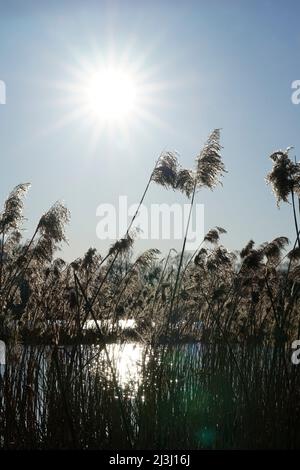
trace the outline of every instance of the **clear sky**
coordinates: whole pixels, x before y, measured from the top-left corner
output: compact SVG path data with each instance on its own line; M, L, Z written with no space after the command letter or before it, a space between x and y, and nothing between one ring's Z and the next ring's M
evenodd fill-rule
M189 168L211 129L222 127L223 158L228 171L221 186L213 192L205 190L197 194L197 202L205 204L205 230L217 225L228 229L223 241L229 249L239 249L251 238L260 243L284 234L294 240L291 207L283 206L278 210L270 188L265 185L264 178L272 166L268 156L272 151L292 145L300 159L300 107L291 103L291 83L300 78L300 5L298 1L263 0L255 1L230 0L166 1L28 1L0 0L0 79L6 83L6 105L0 105L0 168L1 174L0 197L1 201L17 183L30 181L32 186L26 202L28 237L39 217L55 200L63 200L71 212L71 222L67 231L69 246L64 248L63 255L67 260L80 256L92 245L103 253L107 245L96 238L96 207L102 203L116 203L119 195L127 195L131 204L139 201L156 159L162 150L177 150L181 156L181 163ZM145 95L139 112L109 129L95 120L91 113L84 113L74 97L84 75L101 61L113 56L115 65L121 63L135 71ZM164 202L187 202L183 196L152 185L145 204ZM155 246L164 250L169 245L150 242L140 247Z

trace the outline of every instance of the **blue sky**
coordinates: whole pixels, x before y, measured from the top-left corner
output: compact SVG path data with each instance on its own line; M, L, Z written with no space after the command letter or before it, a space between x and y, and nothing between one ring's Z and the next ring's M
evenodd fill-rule
M268 156L274 150L294 145L296 155L300 156L300 107L291 103L291 83L300 78L300 32L298 24L300 6L298 1L153 1L51 1L7 1L0 0L0 79L6 82L8 103L0 106L1 202L17 183L31 181L32 187L26 201L27 237L42 213L57 200L63 200L71 211L71 222L67 230L70 245L63 248L63 256L69 259L82 255L91 245L104 252L109 243L102 242L96 238L96 207L102 203L116 203L119 195L127 195L130 203L138 202L157 157L162 150L178 150L183 166L192 166L195 157L211 130L222 127L223 158L228 171L221 186L213 192L205 190L197 194L197 202L205 204L205 230L219 224L228 230L223 242L230 249L239 249L252 237L258 244L284 234L294 240L291 206L285 205L278 210L270 188L265 185L264 178L272 166ZM80 116L64 125L60 125L69 112L76 112L76 102L65 102L64 92L57 84L69 85L74 79L72 71L80 70L82 63L95 63L99 54L105 57L113 48L116 61L127 53L129 64L139 64L139 73L147 75L147 85L158 84L147 109L155 119L128 122L126 137L117 130L110 133L94 127L89 116ZM165 202L187 202L183 196L152 186L145 204ZM156 246L165 250L169 243L143 242L138 248ZM92 139L96 134L98 138L96 144Z

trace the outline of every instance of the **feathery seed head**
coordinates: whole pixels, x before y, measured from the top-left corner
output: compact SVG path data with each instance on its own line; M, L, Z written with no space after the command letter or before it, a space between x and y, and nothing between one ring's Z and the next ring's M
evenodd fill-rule
M291 149L289 148L285 151L276 151L269 157L274 161L272 171L267 174L266 179L267 184L271 185L273 191L277 201L277 205L278 207L280 202L288 202L288 197L293 189L297 194L300 194L300 165L297 163L293 163L289 157L288 152Z
M24 204L23 199L30 186L30 183L24 183L16 186L10 194L5 202L3 211L0 215L0 232L3 232L5 230L17 229L22 219L22 212Z
M191 194L193 193L195 182L196 175L190 170L184 169L180 169L177 174L176 185L176 189L178 189L182 192L185 193L188 198L190 198Z
M175 189L176 185L178 166L178 159L176 154L171 152L165 152L161 154L161 155L154 169L151 177L153 181L159 184L168 189L169 188Z
M220 129L215 129L210 135L204 147L196 158L196 164L197 184L198 188L205 186L212 189L220 183L220 178L226 170L221 157L220 153L221 149L220 140Z

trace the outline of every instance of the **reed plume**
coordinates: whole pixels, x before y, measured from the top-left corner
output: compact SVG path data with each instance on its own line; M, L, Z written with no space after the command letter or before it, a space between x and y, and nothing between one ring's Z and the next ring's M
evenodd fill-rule
M199 188L206 187L212 189L219 184L221 184L220 178L226 170L220 153L222 147L220 144L220 129L215 129L210 135L206 143L203 148L199 154L196 158L196 173L197 187Z
M291 148L290 146L286 151L277 151L270 155L270 158L273 162L273 166L271 172L268 173L266 177L266 182L271 185L273 191L276 198L277 204L279 207L280 202L288 202L288 198L292 191L293 191L300 195L300 166L298 163L294 163L289 157L289 152Z
M139 256L135 262L135 264L137 267L144 268L149 268L152 262L157 259L157 257L160 253L160 251L159 250L154 248L155 249L149 249L144 252Z
M16 186L10 194L5 202L3 211L0 215L0 233L10 230L17 230L22 219L22 214L24 203L24 198L30 186L30 183L24 183Z
M248 256L253 249L255 244L256 243L252 240L250 240L244 248L240 251L240 255L241 259L243 259Z
M52 239L55 243L59 243L66 240L65 233L65 224L69 222L70 218L70 214L67 208L60 202L56 202L39 220L38 227L40 234L46 238Z
M109 255L126 253L127 252L132 248L134 242L134 238L128 233L127 232L126 236L117 241L110 247L109 251Z
M188 233L195 196L196 190L205 187L212 189L220 182L220 178L226 170L220 154L221 149L220 140L220 129L215 129L209 136L203 148L200 153L196 158L196 171L190 171L184 170L180 179L178 179L178 169L177 172L177 181L179 181L178 188L187 194L190 200L190 208L186 226L182 249L176 275L175 283L171 299L169 313L167 321L167 328L173 311L174 303L179 284L180 274L182 267Z
M178 168L178 159L176 154L168 151L162 153L159 158L157 163L152 173L151 179L156 183L168 189L175 189L176 187L177 176Z
M289 239L287 237L281 236L283 237L278 237L266 245L263 249L264 253L269 261L276 262L278 262L280 259L282 251L289 243Z
M182 168L178 170L177 175L176 181L175 188L179 190L183 193L189 198L190 198L192 194L194 189L195 179L195 174L193 171L186 169Z
M294 147L289 147L284 151L279 150L270 155L270 158L273 162L273 166L271 172L268 173L266 177L266 182L271 185L274 194L277 202L277 206L279 207L280 202L289 202L288 198L291 194L292 201L294 221L298 246L300 247L299 229L297 216L295 202L295 194L300 198L300 165L295 160L295 164L289 157L289 151Z
M205 235L204 240L205 241L207 241L213 244L217 244L218 243L220 238L220 234L224 234L227 233L226 230L221 227L216 227L213 229L209 230L209 232Z

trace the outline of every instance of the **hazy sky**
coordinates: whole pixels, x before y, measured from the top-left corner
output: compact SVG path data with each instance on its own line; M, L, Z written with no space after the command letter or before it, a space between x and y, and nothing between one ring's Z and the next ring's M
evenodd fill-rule
M205 204L205 230L218 225L228 230L222 241L230 249L239 249L252 237L258 244L283 234L294 240L291 206L283 206L278 210L270 188L265 185L264 178L272 166L268 156L272 151L292 145L300 159L300 107L291 103L291 83L300 77L300 34L299 23L300 5L298 1L239 1L235 0L161 1L10 1L0 0L0 78L7 86L7 105L0 105L0 140L1 202L16 184L29 181L33 184L26 202L26 237L43 212L56 200L63 200L71 211L72 219L67 231L70 245L63 250L63 256L69 259L82 255L91 245L103 252L107 245L96 238L96 207L102 203L116 203L120 195L127 195L130 203L138 202L146 184L156 159L163 149L179 151L182 164L190 167L211 129L222 127L223 158L228 171L221 186L213 192L205 190L197 194L197 202ZM134 69L140 82L147 92L147 99L137 115L131 117L121 126L108 129L87 114L83 114L73 94L83 75L101 58L105 60L113 55L116 64L125 62L129 69ZM165 202L187 202L184 197L152 185L145 204ZM150 242L139 247L155 246L166 249L171 243Z

